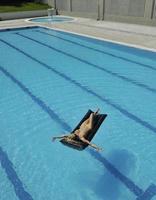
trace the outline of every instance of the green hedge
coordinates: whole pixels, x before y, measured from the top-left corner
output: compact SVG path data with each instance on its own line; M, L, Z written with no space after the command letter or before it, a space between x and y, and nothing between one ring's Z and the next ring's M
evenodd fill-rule
M25 11L40 10L48 9L50 7L46 4L38 3L27 1L28 2L24 1L17 0L13 2L11 2L9 3L10 0L6 0L5 3L3 1L5 0L2 0L1 4L0 2L0 13L7 12Z

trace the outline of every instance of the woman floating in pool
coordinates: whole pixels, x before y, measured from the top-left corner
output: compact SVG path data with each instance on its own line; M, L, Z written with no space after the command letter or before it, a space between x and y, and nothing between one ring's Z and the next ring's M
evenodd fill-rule
M52 138L53 142L54 141L57 139L65 139L63 138L71 139L75 138L76 135L79 139L80 140L85 143L96 149L98 151L102 150L102 149L94 144L92 144L88 139L87 141L86 136L88 135L88 131L89 132L93 129L94 125L95 118L99 113L99 108L96 112L92 112L88 118L84 121L83 122L80 126L80 127L70 134L68 135L57 136Z

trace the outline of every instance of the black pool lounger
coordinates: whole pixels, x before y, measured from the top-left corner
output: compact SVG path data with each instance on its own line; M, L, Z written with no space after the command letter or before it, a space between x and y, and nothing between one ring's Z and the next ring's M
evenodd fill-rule
M69 138L67 137L60 140L61 143L69 147L79 150L83 150L89 145L87 144L82 141L75 135L74 134L72 138ZM86 139L90 142L96 133L98 129L104 120L107 116L107 114L99 114L94 117L96 117L95 120L94 128L90 131L89 131L87 136ZM93 114L93 111L89 110L88 111L80 122L71 133L72 134L75 130L79 129L79 128L84 121L89 117L92 112Z

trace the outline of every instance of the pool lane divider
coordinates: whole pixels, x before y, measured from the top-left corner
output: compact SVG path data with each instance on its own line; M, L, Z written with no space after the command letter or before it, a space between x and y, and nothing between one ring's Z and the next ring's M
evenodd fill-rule
M33 200L33 199L29 193L24 190L23 184L21 180L19 178L16 172L13 167L13 165L9 159L7 155L2 149L0 146L0 161L1 165L4 169L6 173L8 178L12 184L13 184L16 195L20 200ZM45 102L44 102L33 94L30 91L25 85L18 80L5 69L1 66L0 67L0 71L7 77L22 89L22 91L26 93L35 103L39 105L41 109L45 111L50 117L50 118L54 120L65 129L65 130L70 132L72 130L70 126L55 113L51 108L47 106Z
M151 200L153 196L156 196L156 185L155 184L151 184L145 191L142 195L141 195L135 200Z
M47 107L45 103L33 94L30 91L25 85L18 80L11 74L5 69L1 66L0 67L0 71L7 77L16 84L36 103L46 112L51 116L52 120L54 120L60 125L67 131L71 131L72 129L67 123L56 114L48 107ZM31 196L26 192L25 191L22 186L23 185L21 181L19 179L15 171L12 166L11 162L4 151L0 148L0 159L2 167L4 168L7 174L9 179L14 186L16 195L18 196L20 200L32 200ZM136 195L139 196L143 196L144 195L143 190L139 188L136 184L120 172L108 161L104 158L103 159L102 155L92 150L88 150L89 153L96 159L101 163L102 163L105 168L119 180L132 192ZM152 198L154 195L153 190L153 186L152 187L152 196L151 193L151 185L145 192L145 196L149 196L149 194ZM144 200L148 200L145 197ZM29 198L25 198L25 196L27 197ZM18 181L17 183L15 182Z
M71 127L69 125L59 118L59 117L50 107L46 105L46 103L39 98L33 94L32 93L23 83L18 80L5 69L1 66L0 67L0 71L4 73L3 74L9 78L22 89L22 91L26 93L29 97L43 109L41 110L44 110L50 117L51 118L58 122L60 124L61 124L64 129L68 131L71 131Z
M21 200L33 200L32 196L25 190L22 182L18 176L15 170L14 169L13 163L9 160L7 153L1 148L3 147L0 147L0 162L2 167L5 171L7 175L8 178L12 184L13 185L16 196Z
M95 151L91 149L87 149L87 152L95 159L101 164L114 176L122 182L131 192L137 196L139 196L143 194L143 190L140 188L132 181L127 177L124 175L119 171L103 156L98 152L95 152Z
M112 175L123 183L133 194L137 196L137 199L135 200L151 200L153 196L156 196L156 185L154 184L150 184L150 186L144 191L135 184L134 182L124 175L119 171L118 171L116 167L115 167L103 156L99 152L95 152L95 151L91 149L87 149L87 151L91 156L102 164Z
M33 30L33 32L38 32L45 35L50 35L48 36L54 37L59 39L70 43L73 44L86 48L90 50L92 50L96 52L102 53L109 56L122 60L132 63L136 64L142 67L150 69L154 71L156 71L156 68L150 65L145 64L135 61L132 60L121 56L118 56L112 53L104 51L105 50L100 50L96 48L87 46L88 45L81 44L77 42L69 40L70 39L66 39L60 36L52 34L53 31L54 33L54 31L47 29L49 33L39 30ZM60 31L59 33L61 33Z
M54 67L50 66L43 62L30 55L22 50L16 47L10 43L1 39L0 40L0 41L12 48L25 55L25 56L38 63L45 68L51 71L64 79L69 82L75 85L80 88L84 91L96 97L108 105L112 107L117 110L125 116L139 124L153 132L156 133L156 127L147 122L148 121L143 120L132 113L123 108L119 105L115 103L111 100L105 97L100 95L89 88L85 86L81 85L82 84L73 79L61 72L57 71ZM45 110L49 111L50 113L55 115L53 112L52 113L48 107L45 107ZM27 89L25 90L28 91L28 94L31 93L26 87L21 84L22 87ZM41 105L44 108L45 103L44 102L43 104L41 100L38 101L41 102ZM32 95L32 99L33 97L35 95ZM1 70L2 72L2 68L0 68ZM8 73L7 70L6 73ZM36 99L35 97L34 99ZM16 79L15 80L16 82ZM65 126L66 128L66 125Z
M150 87L145 84L138 82L135 80L129 78L107 69L98 65L97 65L85 60L73 55L59 49L55 48L50 45L46 44L43 42L37 40L33 38L20 33L15 33L15 34L32 41L43 46L44 46L57 52L65 55L69 57L77 60L86 64L102 71L103 72L104 72L110 75L118 78L122 80L130 83L134 85L142 88L155 94L156 94L156 89Z

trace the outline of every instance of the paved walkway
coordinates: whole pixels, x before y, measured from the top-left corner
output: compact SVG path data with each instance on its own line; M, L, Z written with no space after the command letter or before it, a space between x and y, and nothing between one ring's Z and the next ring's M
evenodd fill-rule
M147 26L130 24L118 23L114 22L102 21L97 21L92 19L82 18L77 18L75 21L66 23L55 23L51 24L45 23L38 23L26 22L25 19L16 20L2 21L0 23L0 29L14 27L27 26L42 25L47 27L60 29L77 33L82 34L84 34L109 40L112 40L117 42L126 43L135 46L152 49L154 51L156 51L156 27Z

